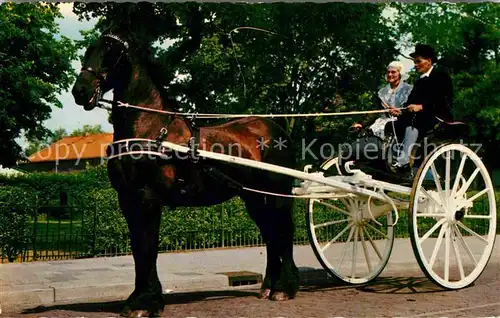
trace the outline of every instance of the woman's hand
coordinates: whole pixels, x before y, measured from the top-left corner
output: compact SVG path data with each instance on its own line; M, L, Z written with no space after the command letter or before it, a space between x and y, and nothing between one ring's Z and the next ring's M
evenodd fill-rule
M422 111L423 108L421 104L412 104L407 107L408 109L408 111L413 112L418 112Z
M354 123L351 127L355 129L361 129L363 127L362 124L358 123Z

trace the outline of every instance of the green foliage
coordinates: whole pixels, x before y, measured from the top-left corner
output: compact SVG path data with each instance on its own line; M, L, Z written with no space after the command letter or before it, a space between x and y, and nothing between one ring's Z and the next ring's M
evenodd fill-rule
M70 135L71 136L84 136L88 134L90 135L95 134L99 134L104 133L104 132L101 125L99 124L97 125L84 125L81 129L77 129L73 131Z
M57 6L53 4L31 3L16 4L12 3L5 3L0 6L0 80L2 84L0 91L0 164L7 165L13 165L19 157L21 150L14 139L20 136L22 130L29 139L43 140L48 133L41 123L50 117L51 106L62 107L57 97L72 84L74 77L71 61L76 57L75 47L71 40L58 34L58 26L55 18L62 17Z
M27 247L30 241L29 233L30 233L28 224L29 216L33 215L34 209L36 205L36 198L32 193L21 187L4 187L0 186L0 248L2 256L7 258L12 263Z
M110 188L96 190L94 189L88 189L82 196L81 207L84 212L83 226L82 227L86 236L90 238L95 236L95 246L92 246L94 253L101 254L111 251L115 253L125 253L129 248L128 227L125 219L121 213L116 192Z
M103 17L97 27L100 32L87 32L82 45L100 33L110 30L124 30L143 45L150 47L154 40L173 39L174 43L170 47L155 46L152 50L163 67L160 84L167 86L170 94L178 98L183 111L231 113L304 113L322 111L327 107L332 111L373 109L372 99L381 84L381 76L388 61L392 60L397 52L389 29L380 17L384 4L364 4L326 3L322 4L300 3L241 4L219 3L163 3L132 5L112 3L93 4L77 3L74 12L82 18L92 16ZM294 138L313 138L317 132L316 127L327 130L340 142L345 139L345 128L352 123L352 118L330 118L324 119L298 119L289 121L288 130ZM248 26L265 30L243 29L230 33L234 28ZM147 24L138 24L125 21L151 21ZM342 103L330 103L334 99L339 99Z

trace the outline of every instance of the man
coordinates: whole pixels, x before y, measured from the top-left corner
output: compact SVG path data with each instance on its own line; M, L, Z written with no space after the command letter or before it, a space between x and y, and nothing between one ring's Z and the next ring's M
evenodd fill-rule
M435 51L431 46L423 44L417 44L414 52L409 55L413 58L416 71L420 73L420 77L416 82L406 104L408 112L403 113L398 109L393 109L392 113L399 116L396 125L398 131L404 134L402 152L393 167L399 169L408 167L411 149L417 140L419 135L424 135L436 125L439 120L448 121L452 121L453 118L451 110L453 97L453 86L451 78L449 75L435 66L437 58Z

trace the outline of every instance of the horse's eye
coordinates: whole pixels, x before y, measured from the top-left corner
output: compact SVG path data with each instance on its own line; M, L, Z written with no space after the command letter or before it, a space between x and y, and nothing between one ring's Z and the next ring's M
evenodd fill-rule
M116 50L116 48L110 47L106 50L105 56L104 54L103 65L106 67L112 67L114 63L116 63L119 57L119 51Z

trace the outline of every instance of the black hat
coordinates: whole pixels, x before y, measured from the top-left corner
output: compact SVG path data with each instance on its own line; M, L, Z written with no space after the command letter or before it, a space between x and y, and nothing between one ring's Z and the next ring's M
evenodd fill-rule
M417 57L415 56L420 56L424 58L429 58L431 59L432 63L436 62L437 56L434 48L428 45L424 44L417 44L414 52L409 55L413 58Z

